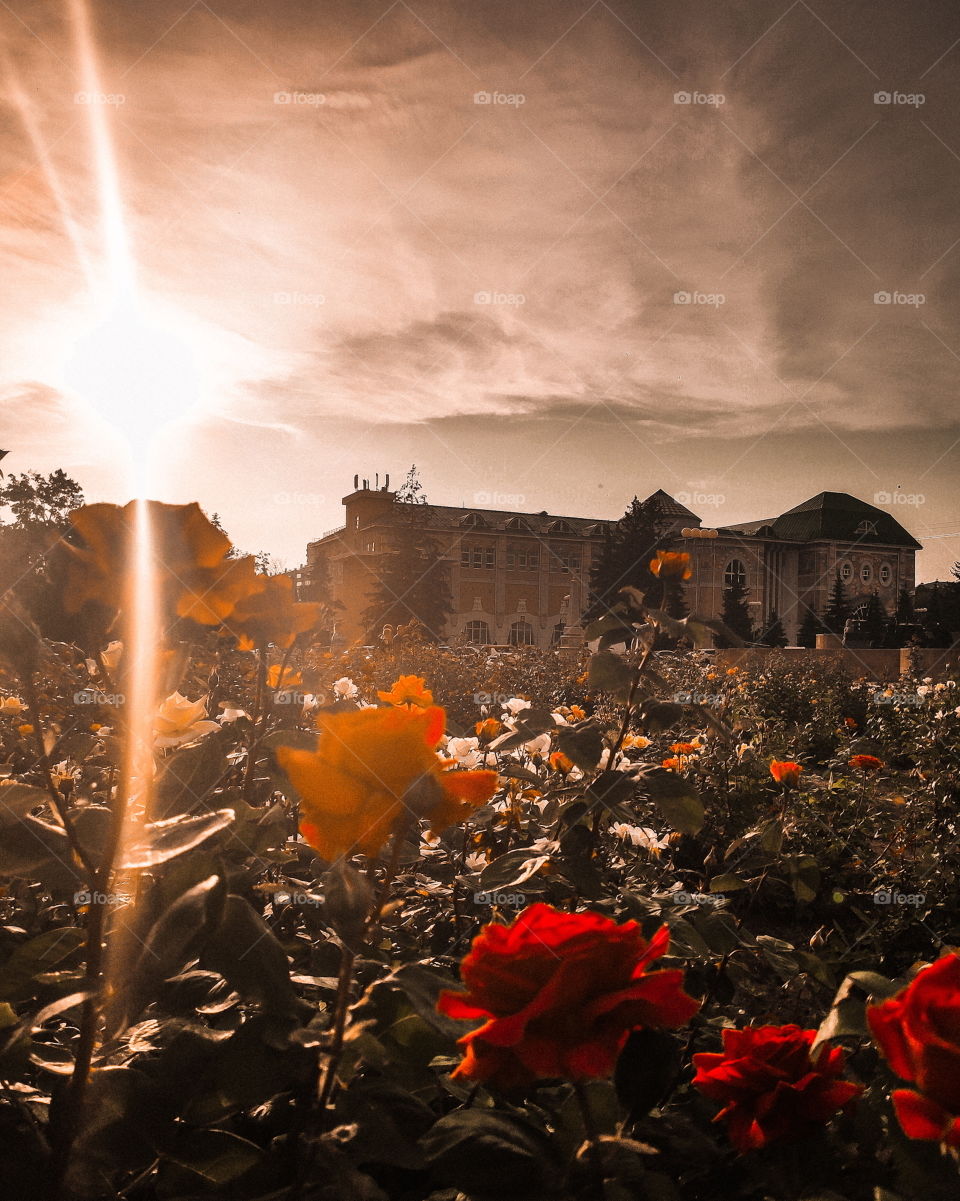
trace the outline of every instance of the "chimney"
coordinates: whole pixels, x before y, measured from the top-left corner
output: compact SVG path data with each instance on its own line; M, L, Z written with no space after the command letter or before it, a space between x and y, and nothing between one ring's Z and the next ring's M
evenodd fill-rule
M355 473L353 483L354 491L358 490L359 486L359 475Z
M389 485L390 479L389 474L385 474L385 479L384 490L389 492Z
M375 489L379 491L379 473L378 471L375 475Z

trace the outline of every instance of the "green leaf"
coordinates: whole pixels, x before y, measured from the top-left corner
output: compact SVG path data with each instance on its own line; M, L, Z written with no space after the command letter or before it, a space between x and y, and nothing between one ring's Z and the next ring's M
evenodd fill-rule
M165 760L157 782L150 816L154 820L160 820L184 813L193 812L202 806L208 794L224 775L227 764L222 744L218 736L213 735L192 746L184 748Z
M36 995L35 976L49 971L75 954L85 941L85 932L77 927L60 927L43 933L18 946L0 969L0 998L13 1003L19 1003Z
M484 1201L494 1198L536 1201L556 1184L556 1168L553 1163L547 1139L540 1130L516 1117L481 1109L460 1109L441 1118L419 1142L428 1161L440 1180L468 1194L473 1201Z
M641 771L637 780L638 790L652 799L672 828L682 833L694 835L702 828L705 816L703 804L693 784L682 776L667 769L654 767Z
M638 709L639 719L648 733L658 733L666 730L685 719L684 705L672 702L663 702L650 699L645 699Z
M80 869L74 865L67 837L62 827L33 816L28 816L5 827L0 842L0 877L13 877L38 879L56 889L66 889L83 887L84 877Z
M287 956L275 935L247 901L240 896L228 895L226 901L222 921L204 949L201 965L220 972L241 996L259 1003L268 1012L282 1016L299 1015L302 1009L290 979Z
M143 835L132 847L125 848L119 868L131 870L152 867L166 862L195 848L217 833L233 823L235 814L233 809L222 809L213 812L191 816L186 814L147 824L144 828Z
M200 1178L207 1184L219 1190L231 1185L262 1162L265 1154L256 1144L223 1130L209 1129L193 1129L177 1126L175 1139L165 1147L165 1157L173 1163Z
M588 676L588 686L591 691L603 691L616 699L626 701L630 695L636 675L636 670L621 657L605 649L590 657Z
M748 887L748 882L744 880L739 876L733 873L721 873L710 880L709 888L711 892L730 892L739 890Z
M576 765L585 771L593 771L601 757L605 746L602 732L594 720L590 719L573 726L557 727L555 736L558 749Z
M12 781L2 781L0 785L0 827L14 823L26 817L32 809L41 807L48 803L50 798L44 790L33 786Z
M551 856L533 851L529 848L518 848L499 857L485 867L479 876L479 890L486 892L497 892L526 882L538 872L542 866L550 861Z

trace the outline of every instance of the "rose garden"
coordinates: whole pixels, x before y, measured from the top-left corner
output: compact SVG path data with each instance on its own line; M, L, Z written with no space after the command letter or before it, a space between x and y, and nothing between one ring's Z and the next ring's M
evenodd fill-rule
M718 623L668 616L665 592L689 570L687 555L658 552L648 592L631 589L587 630L583 653L519 649L503 656L435 646L408 630L375 647L331 653L324 605L296 601L289 577L260 572L194 504L78 507L25 588L7 588L0 617L0 913L0 1160L5 1196L30 1201L126 1198L353 1201L711 1201L730 1197L873 1201L955 1198L960 1184L960 893L960 691L950 679L857 680L837 666L770 657L763 668L724 667L711 651ZM150 569L137 581L138 530L150 527Z

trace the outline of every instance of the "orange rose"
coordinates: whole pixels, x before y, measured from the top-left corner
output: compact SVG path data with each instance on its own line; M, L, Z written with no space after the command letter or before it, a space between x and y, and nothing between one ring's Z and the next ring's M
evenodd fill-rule
M397 706L406 706L426 708L433 704L433 693L426 688L424 678L412 675L398 677L389 691L378 691L378 698L385 703Z
M288 575L257 576L259 586L241 601L229 618L228 629L237 636L239 650L251 650L264 647L271 643L284 650L289 649L300 636L316 629L323 611L319 603L294 602L292 581Z
M851 757L848 762L849 766L866 773L880 770L884 765L883 761L874 756L865 754L858 754Z
M793 761L773 761L770 765L770 774L776 782L786 787L795 786L803 769L800 764Z
M232 613L238 603L258 587L253 557L228 558L232 548L229 539L206 518L198 504L176 505L146 501L152 541L152 559L158 572L161 599L167 621L174 617L187 618L202 625L217 626ZM136 500L123 507L107 503L82 506L69 515L71 530L58 546L63 567L62 592L65 611L75 615L91 602L114 612L122 607L128 595L135 556L133 550Z
M690 554L685 552L672 552L657 550L655 558L649 562L649 568L652 574L659 578L679 578L686 581L692 577L691 558Z
M498 780L496 771L446 771L435 753L445 729L445 712L439 706L422 709L396 707L323 714L316 721L321 732L317 748L309 751L280 746L276 757L303 799L301 831L305 839L327 860L358 853L375 856L389 836L412 817L428 819L435 832L462 820L492 796Z

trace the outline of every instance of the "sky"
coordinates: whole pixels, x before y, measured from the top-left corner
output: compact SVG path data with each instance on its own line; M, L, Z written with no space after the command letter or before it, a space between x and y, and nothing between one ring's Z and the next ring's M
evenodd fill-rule
M242 550L268 550L290 567L304 561L306 543L338 524L354 475L398 481L415 462L430 501L608 518L659 487L680 498L710 526L774 516L822 490L845 491L890 510L922 543L917 579L946 578L959 555L960 359L960 8L953 1L657 0L334 0L88 1L91 59L82 58L84 0L13 0L0 8L0 438L7 471L67 469L92 500L125 501L138 484L116 425L143 444L148 403L167 424L157 432L149 494L214 510ZM120 260L135 272L141 327L113 312ZM77 363L107 376L113 408Z

